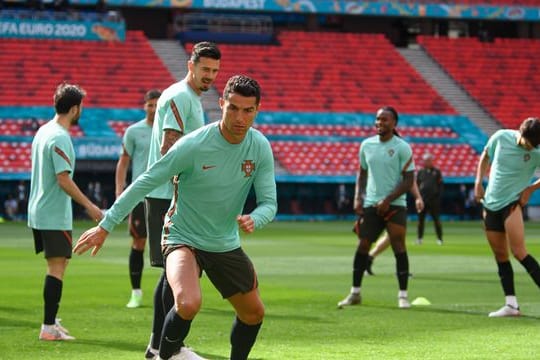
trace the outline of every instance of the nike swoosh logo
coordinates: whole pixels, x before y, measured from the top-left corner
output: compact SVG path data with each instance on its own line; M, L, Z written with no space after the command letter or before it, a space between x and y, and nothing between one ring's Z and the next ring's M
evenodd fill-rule
M214 165L203 165L202 168L204 170L206 170L217 167Z

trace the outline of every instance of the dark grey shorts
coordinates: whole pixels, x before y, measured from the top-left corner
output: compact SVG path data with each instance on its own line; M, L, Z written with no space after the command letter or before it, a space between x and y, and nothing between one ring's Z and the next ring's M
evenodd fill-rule
M72 254L72 231L62 230L40 230L32 228L35 248L35 253L37 254L43 251L45 258L60 257L71 258Z
M485 229L487 231L502 232L506 232L505 227L505 221L516 208L520 204L516 201L506 206L499 210L495 211L490 210L484 207L484 212L483 217Z
M225 299L230 297L238 293L246 293L258 288L258 279L253 264L245 252L240 248L230 251L221 253L209 252L197 249L181 244L179 245L166 245L162 248L165 259L174 250L184 247L188 247L194 254L201 271L205 272L210 280L216 288Z
M146 238L147 236L146 220L145 211L145 207L143 202L139 202L129 215L129 222L128 220L129 228L129 232L132 237L137 238Z
M149 249L150 262L152 267L164 267L163 257L161 249L161 242L164 219L170 205L171 201L167 199L147 198L146 197L145 202L146 220Z
M388 212L383 216L378 215L375 207L367 207L363 209L363 215L359 218L355 224L354 231L360 239L367 239L371 242L374 243L386 228L387 223L391 222L399 225L406 226L407 216L407 212L406 207L391 205Z

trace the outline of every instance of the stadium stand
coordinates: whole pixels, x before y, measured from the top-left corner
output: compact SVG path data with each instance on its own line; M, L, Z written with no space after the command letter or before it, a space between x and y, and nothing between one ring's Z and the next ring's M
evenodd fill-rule
M464 38L452 39L421 36L417 40L435 60L475 99L506 128L517 128L523 119L534 114L540 114L540 76L537 70L537 58L540 53L540 41L531 39L497 39L493 42L481 42L475 38Z
M49 119L27 119L23 118L19 119L2 118L0 121L0 134L3 136L33 136L39 127L45 123ZM72 137L82 137L83 133L82 129L77 125L70 128L70 133Z
M352 114L272 112L264 112L259 115L256 127L262 131L270 140L276 159L288 174L299 176L340 177L353 177L358 168L358 148L364 138L374 135L373 124L373 114ZM412 144L415 162L420 164L422 155L426 152L433 154L445 177L450 181L457 181L464 178L470 179L474 177L477 158L486 140L485 134L465 117L453 115L411 115L403 114L400 118L399 134Z
M0 39L0 91L3 95L0 99L0 106L51 105L51 90L62 81L76 81L89 93L85 103L86 107L132 108L140 104L145 92L151 88L164 88L175 80L155 53L142 31L127 31L126 42L108 42L43 39Z
M31 162L30 158L31 146L30 142L0 141L0 173L4 172L9 173L26 172L30 171Z
M301 124L297 125L291 124L276 124L274 125L264 124L254 126L266 135L283 135L320 136L361 137L365 137L373 135L373 126L352 126L327 124L307 125ZM457 138L458 136L453 130L447 127L435 127L427 126L425 127L401 127L399 132L401 136L409 137L428 138Z
M263 93L263 105L265 110L281 111L372 112L381 105L400 103L400 112L412 114L455 114L455 112L417 73L400 55L393 46L383 35L322 32L282 31L277 36L278 44L273 46L230 44L220 45L225 60L215 86L220 92L229 76L242 72L259 80ZM187 51L191 50L192 44L188 44ZM328 44L332 44L332 48L329 52Z

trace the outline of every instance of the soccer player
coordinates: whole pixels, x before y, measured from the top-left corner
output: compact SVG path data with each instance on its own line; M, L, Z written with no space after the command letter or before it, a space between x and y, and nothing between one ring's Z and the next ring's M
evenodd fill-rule
M216 44L209 42L201 42L194 45L188 65L188 72L185 78L164 90L158 101L152 132L148 162L149 168L164 155L178 139L204 125L204 113L201 102L201 94L209 90L217 77L220 66L221 53ZM148 194L145 200L150 261L152 267L164 267L161 245L161 241L164 219L173 197L173 185L171 181L158 187ZM154 290L154 311L151 337L145 355L146 359L154 359L157 355L159 347L164 318L174 304L173 296L165 277L164 270Z
M369 275L374 275L372 268L373 262L376 257L381 253L385 251L390 245L390 239L386 231L383 236L379 238L375 244L375 247L370 250L368 260L368 264L365 272ZM414 181L410 192L415 199L415 207L418 214L424 209L424 203L416 183Z
M253 265L240 246L239 230L249 234L271 221L274 217L277 209L273 154L268 140L252 126L258 112L260 100L260 88L256 80L237 74L228 80L221 99L222 117L219 122L210 124L184 137L173 146L166 155L146 171L118 198L99 225L85 232L80 238L74 251L80 255L93 247L92 254L96 254L113 228L145 194L156 186L166 182L175 174L175 196L166 217L162 243L166 264L167 277L174 294L175 304L166 317L159 353L160 359L200 359L183 355L181 346L189 331L192 321L200 309L202 300L199 278L203 270L223 297L231 303L236 313L230 337L231 347L230 360L245 360L254 344L264 316L264 306L259 294L257 278ZM241 214L252 185L255 191L257 206L250 214Z
M361 285L364 273L367 268L370 248L385 229L387 231L396 260L396 270L399 284L398 303L399 308L410 308L407 291L409 272L409 265L405 242L407 213L406 208L406 192L410 190L414 181L414 164L411 146L400 138L395 128L398 122L398 113L393 107L385 106L377 111L375 125L378 135L366 139L361 145L359 153L359 167L355 190L354 207L355 211L359 216L355 226L359 241L353 264L353 280L350 294L344 299L338 302L338 308L350 305L356 305L361 303Z
M497 311L489 313L489 317L520 316L520 311L514 287L514 279L513 270L509 257L509 248L514 256L524 267L538 287L540 287L540 267L536 259L527 252L524 236L523 208L528 202L532 193L540 187L540 179L531 184L535 172L540 166L540 118L527 118L521 124L519 130L502 129L498 131L490 137L480 157L477 169L474 192L477 201L482 201L484 209L483 216L485 233L498 267L498 273L505 297L505 305ZM488 171L491 166L487 186L484 193L483 180Z
M55 117L40 128L33 139L31 156L32 164L29 201L28 206L28 227L32 228L36 254L43 252L48 265L43 289L44 309L44 317L39 339L44 340L73 340L66 329L62 327L56 318L61 300L64 274L72 254L72 200L83 206L91 219L98 221L102 219L102 211L86 197L72 179L75 166L75 154L69 131L70 127L77 124L82 111L82 101L86 94L79 86L62 82L56 89L54 99Z
M422 158L423 160L423 168L418 171L416 181L425 205L423 210L419 212L418 216L417 239L417 244L422 244L424 232L426 214L430 214L433 220L437 238L437 245L443 245L443 238L442 225L440 219L440 204L443 187L443 180L441 171L433 165L433 155L429 153L425 153Z
M157 101L161 94L160 90L154 89L148 91L144 97L144 110L146 114L145 118L133 124L127 128L123 137L122 146L122 151L117 164L115 178L115 193L118 198L125 188L128 169L131 163L132 171L132 181L145 171L147 166L150 141ZM129 260L129 272L132 289L131 298L126 306L129 308L136 308L141 306L142 300L141 280L144 264L144 260L143 255L145 247L147 234L144 207L142 200L134 209L129 216L129 232L132 238L132 242Z

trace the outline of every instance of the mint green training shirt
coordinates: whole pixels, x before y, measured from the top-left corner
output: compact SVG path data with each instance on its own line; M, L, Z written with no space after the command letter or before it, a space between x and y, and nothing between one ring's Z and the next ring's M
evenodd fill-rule
M99 225L110 232L150 190L178 175L173 201L164 222L162 243L167 244L186 244L195 248L213 252L225 252L241 247L236 217L242 214L244 203L253 184L258 205L250 214L258 229L273 219L277 211L276 190L273 154L268 140L258 131L251 127L241 144L231 144L224 139L220 132L218 123L212 123L180 139L164 156L137 179L115 202Z
M166 129L172 129L180 132L185 135L203 126L204 124L204 114L199 95L190 87L185 79L170 86L164 90L158 100L153 126L147 168L151 166L162 157L161 153L161 149L163 134ZM168 181L148 194L148 197L160 199L171 199L173 195L173 189L172 182Z
M30 188L28 207L28 227L43 230L72 230L72 199L58 184L56 175L65 171L69 171L69 175L72 179L75 165L75 153L69 132L55 121L51 120L39 128L33 140L31 154L32 164Z
M489 175L489 179L484 198L484 206L491 211L496 211L518 200L521 193L530 184L536 170L540 165L540 149L527 150L518 145L519 131L505 129L496 131L489 139L484 149L487 153L491 162L491 169Z
M151 135L152 135L152 127L147 122L145 118L131 125L127 128L123 137L123 147L131 159L132 175L132 181L136 179L141 174L146 170L147 166Z
M415 165L413 159L413 154L410 145L398 136L394 136L389 140L385 142L381 142L378 135L365 139L362 143L359 152L359 162L362 169L367 170L368 178L367 177L366 196L363 205L365 207L373 206L388 196L402 180L404 172L415 171ZM406 192L393 201L392 200L391 205L406 206Z

